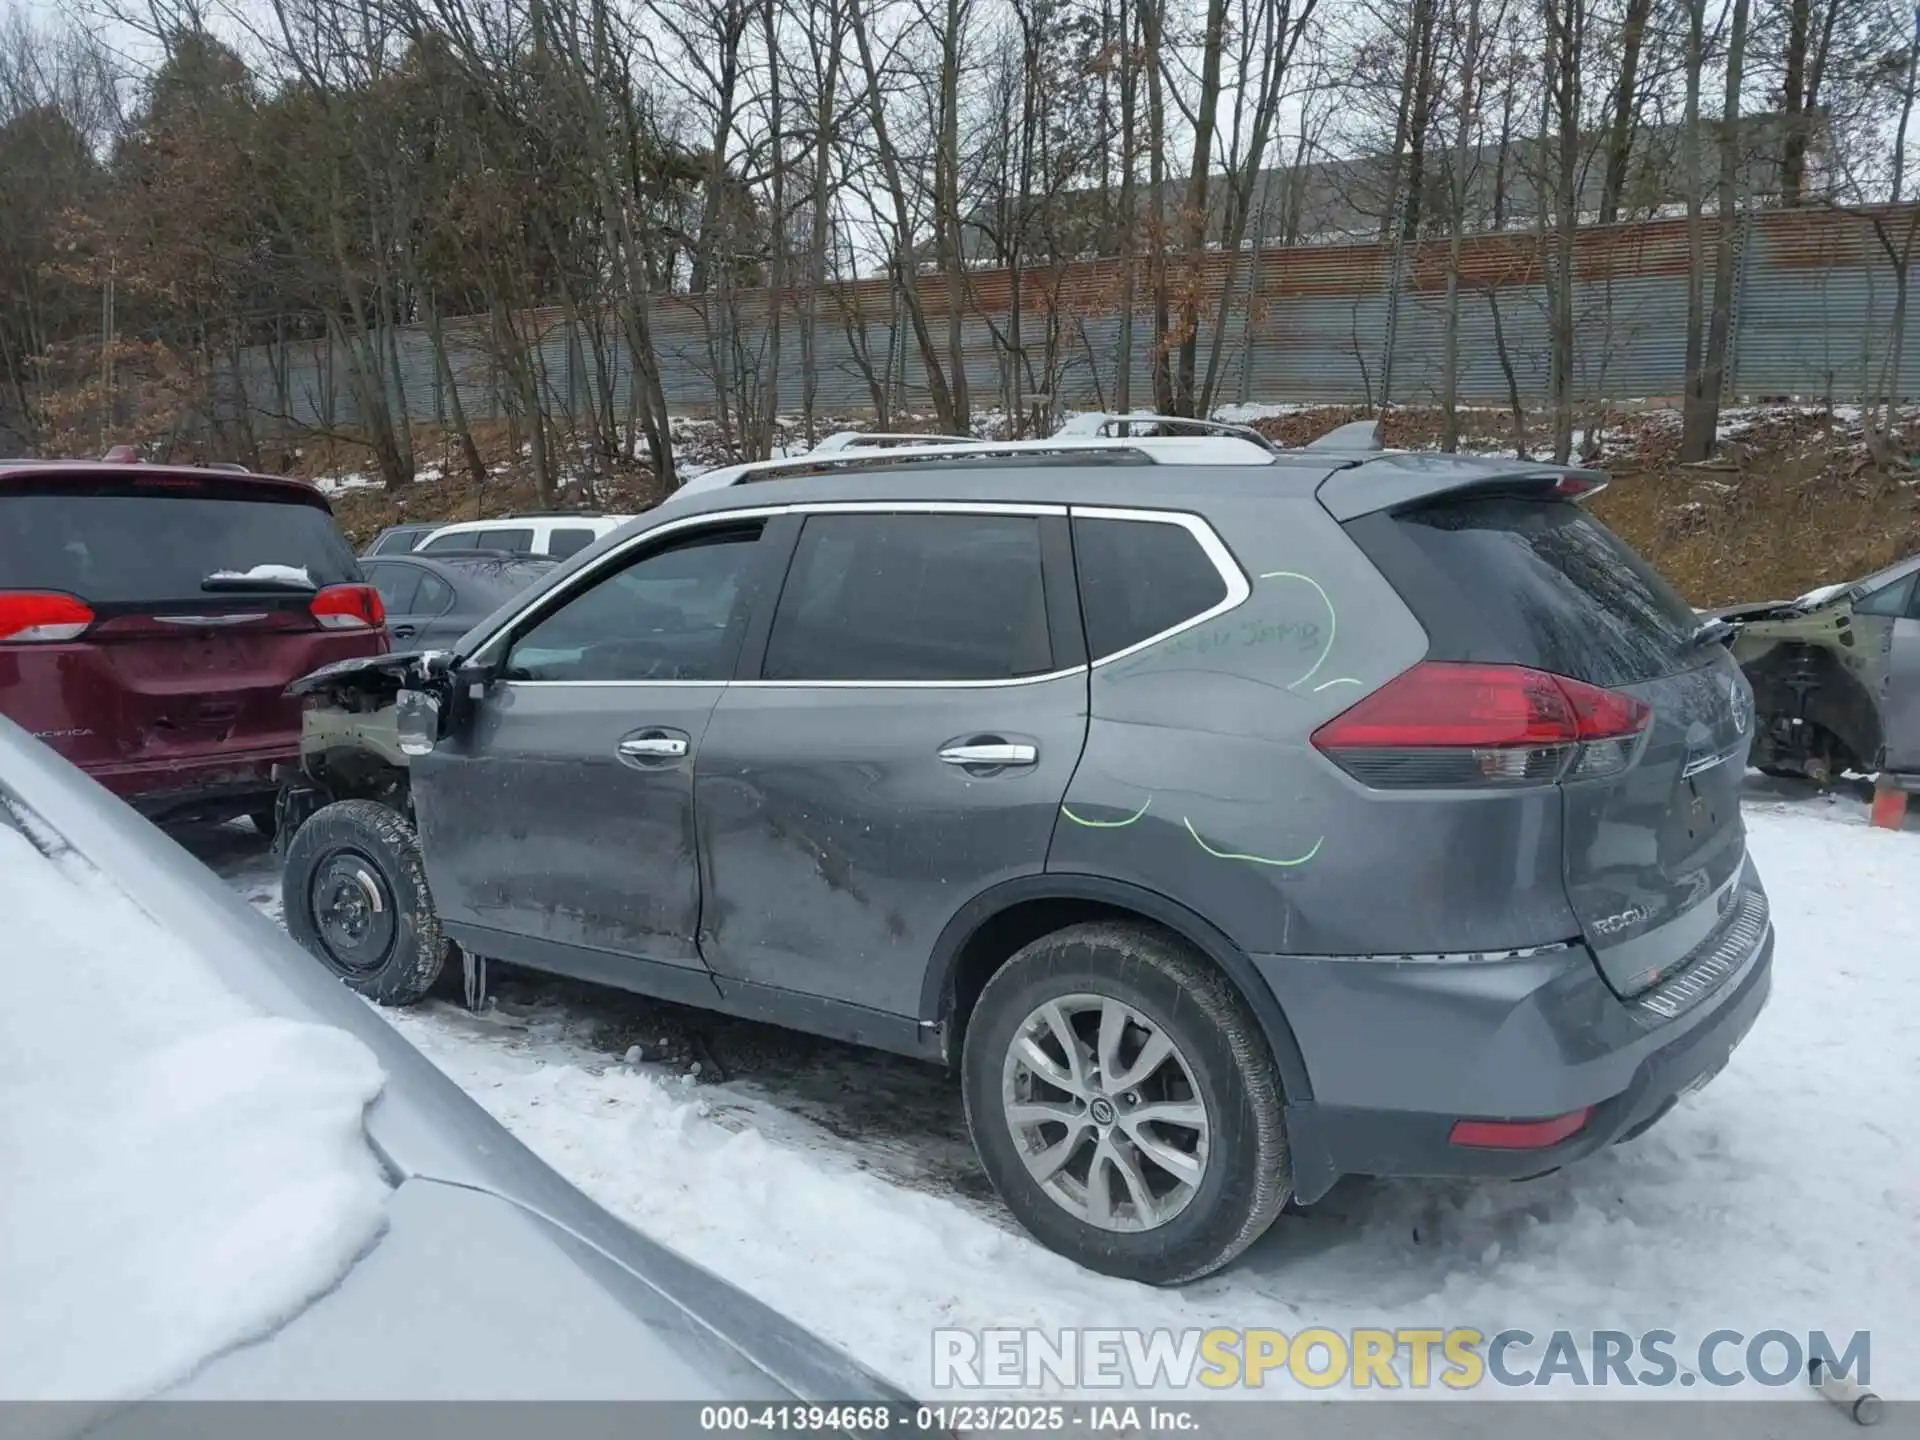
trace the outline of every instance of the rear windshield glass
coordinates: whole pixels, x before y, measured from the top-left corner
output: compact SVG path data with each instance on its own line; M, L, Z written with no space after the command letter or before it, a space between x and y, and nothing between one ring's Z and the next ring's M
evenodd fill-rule
M218 571L244 572L262 564L302 569L316 587L360 580L356 558L328 512L308 503L172 494L50 492L0 495L0 589L64 591L96 604L207 600L202 581Z
M1699 618L1654 569L1601 523L1576 504L1511 497L1484 497L1433 504L1394 515L1368 515L1348 527L1429 631L1431 658L1525 664L1603 686L1626 685L1674 672L1694 662L1691 637Z

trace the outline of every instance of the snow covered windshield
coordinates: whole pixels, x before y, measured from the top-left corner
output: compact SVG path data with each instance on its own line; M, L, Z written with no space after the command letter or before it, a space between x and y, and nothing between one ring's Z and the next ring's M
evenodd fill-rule
M0 1399L138 1399L178 1381L216 1352L268 1333L334 1284L379 1235L389 1190L362 1128L363 1113L384 1082L373 1053L344 1030L263 1015L228 990L205 958L165 931L95 867L47 836L36 845L0 810L0 952L7 956L8 1003L0 1009L0 1323Z

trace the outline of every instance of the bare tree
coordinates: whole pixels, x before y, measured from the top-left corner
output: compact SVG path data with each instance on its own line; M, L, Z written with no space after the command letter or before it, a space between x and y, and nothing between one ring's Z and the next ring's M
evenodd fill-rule
M1441 449L1450 452L1457 451L1460 436L1458 410L1461 307L1461 274L1468 192L1468 172L1480 101L1474 82L1482 63L1482 0L1469 0L1466 33L1460 54L1455 144L1450 189L1448 252L1441 390L1442 427Z
M891 264L898 279L898 294L904 304L925 371L930 398L942 430L960 434L961 415L930 329L918 285L919 262L915 231L918 215L909 198L905 174L887 116L885 81L869 31L870 27L861 0L848 0L849 21L864 73L873 147L884 181L892 235Z

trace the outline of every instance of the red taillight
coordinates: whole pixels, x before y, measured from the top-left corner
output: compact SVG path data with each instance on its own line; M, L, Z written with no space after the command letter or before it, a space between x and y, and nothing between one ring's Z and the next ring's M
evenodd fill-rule
M340 584L322 588L313 598L309 610L322 627L337 629L379 628L385 621L384 605L377 590L372 585Z
M51 592L0 592L0 643L35 643L71 640L82 634L94 621L94 611L83 602L69 595Z
M1557 478L1552 488L1555 494L1563 497L1572 498L1590 497L1606 487L1605 480L1583 475L1567 474Z
M1542 1120L1514 1121L1463 1120L1455 1123L1449 1135L1449 1144L1463 1147L1520 1150L1549 1148L1576 1134L1586 1125L1591 1113L1591 1106L1563 1115Z
M1317 729L1312 738L1313 745L1366 783L1381 786L1421 787L1482 784L1543 783L1617 773L1631 762L1652 715L1651 707L1634 697L1528 667L1423 661Z

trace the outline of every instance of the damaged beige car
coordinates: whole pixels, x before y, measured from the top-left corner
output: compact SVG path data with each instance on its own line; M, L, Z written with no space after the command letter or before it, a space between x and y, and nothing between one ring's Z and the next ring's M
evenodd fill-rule
M1920 781L1920 553L1858 581L1821 587L1793 601L1735 607L1713 613L1733 628L1728 643L1754 689L1756 721L1751 763L1767 775L1805 777L1824 784L1847 772L1881 773L1893 781Z

